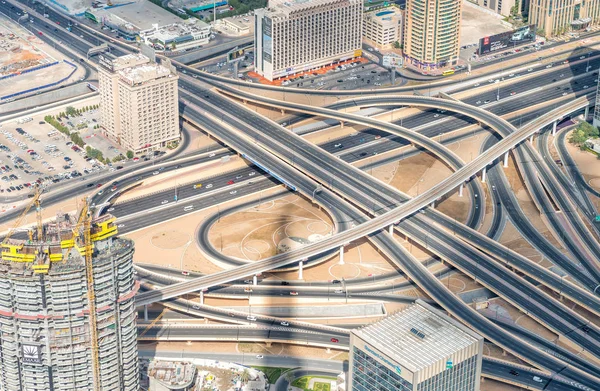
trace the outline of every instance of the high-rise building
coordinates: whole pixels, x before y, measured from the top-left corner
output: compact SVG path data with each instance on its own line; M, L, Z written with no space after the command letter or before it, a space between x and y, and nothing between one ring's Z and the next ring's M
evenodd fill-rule
M462 0L407 0L404 27L404 42L403 49L406 63L424 71L429 71L455 64L459 57L459 51L460 23L462 11Z
M600 128L600 78L599 78L597 86L597 91L595 105L595 109L593 119L593 125Z
M380 47L388 47L397 42L402 45L402 36L403 30L402 25L403 11L395 6L389 6L389 7L372 10L364 13L364 18L363 35L365 39Z
M417 300L415 304L400 312L389 316L373 324L352 331L350 338L350 372L346 391L447 391L451 390L470 391L478 391L480 386L483 344L483 338L469 329L422 301Z
M108 215L92 220L89 235L80 231L88 226L80 223L80 219L67 215L58 215L56 220L41 227L42 236L31 234L30 240L8 239L1 244L0 277L0 390L7 391L40 390L69 391L114 390L123 391L139 391L136 315L134 296L139 286L133 279L133 243L129 240L115 237L117 230L114 217ZM86 268L87 251L91 249L91 269Z
M164 147L170 142L179 140L180 136L179 124L177 74L169 62L165 65L154 63L145 55L136 53L118 57L108 54L100 54L99 79L99 88L101 99L101 119L100 124L104 133L108 138L136 154L154 150Z
M359 0L270 0L267 8L255 10L255 71L268 80L272 80L293 74L318 68L330 64L361 56L363 2Z
M539 34L547 36L559 35L571 31L582 31L593 25L600 23L600 0L589 0L585 1L577 0L538 0L530 2L529 7L528 20L530 24L536 24Z

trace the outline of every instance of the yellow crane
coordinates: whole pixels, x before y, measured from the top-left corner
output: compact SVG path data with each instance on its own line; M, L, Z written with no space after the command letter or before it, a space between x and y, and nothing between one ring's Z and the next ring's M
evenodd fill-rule
M41 193L37 187L36 187L34 195L32 199L25 207L23 211L17 218L13 226L9 231L2 242L3 247L7 243L10 238L22 224L24 219L30 210L33 205L36 205L36 207L39 207L39 200ZM41 214L40 216L39 221L41 225Z

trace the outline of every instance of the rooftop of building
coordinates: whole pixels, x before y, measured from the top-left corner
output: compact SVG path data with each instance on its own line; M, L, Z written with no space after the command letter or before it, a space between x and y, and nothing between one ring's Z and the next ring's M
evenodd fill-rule
M150 37L158 39L164 42L180 37L181 37L199 34L208 34L210 29L210 25L197 19L189 19L190 22L169 24L169 25L160 26L156 24L150 29L139 32L141 37Z
M376 19L382 21L382 22L387 21L397 21L402 15L402 11L399 7L392 6L376 9L369 11L365 11L364 16L369 19Z
M471 330L420 300L416 300L416 303L404 310L389 316L377 322L358 329L352 330L352 333L390 357L411 371L416 372L452 355L452 354L477 342L483 338Z
M108 17L112 15L123 20L126 23L132 24L136 30L144 30L151 29L154 24L162 25L166 25L183 22L183 19L152 3L152 2L144 0L138 0L130 3L122 4L111 7L106 7L99 10L91 10L91 12L100 17Z
M269 0L268 5L266 9L267 13L274 15L281 14L284 16L290 16L291 14L311 10L317 10L322 7L335 5L340 6L354 4L362 4L362 0Z
M147 63L144 64L122 69L118 71L120 78L132 86L142 84L154 80L166 77L174 76L169 68L155 63Z
M85 246L82 242L84 225L74 215L66 214L57 214L56 218L42 225L42 235L38 238L37 226L17 228L11 235L9 239L3 238L0 255L0 273L27 276L33 275L37 268L46 266L46 274L57 274L66 273L79 269L84 266L85 260L80 251ZM92 241L96 248L104 246L101 241L113 236L117 233L114 215L106 214L92 220L90 232ZM116 239L110 251L115 251L130 246L129 240ZM94 254L94 261L102 262L111 252L99 251ZM74 235L75 230L78 234Z

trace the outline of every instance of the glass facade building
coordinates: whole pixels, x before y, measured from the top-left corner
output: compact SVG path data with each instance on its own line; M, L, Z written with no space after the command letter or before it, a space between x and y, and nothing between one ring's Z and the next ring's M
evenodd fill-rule
M593 125L597 127L600 127L600 81L599 79L597 87L597 91L595 105L595 110L593 118Z
M350 372L349 381L346 390L354 391L479 391L480 384L483 338L469 329L419 300L415 304L400 313L389 316L374 324L352 331L350 342Z

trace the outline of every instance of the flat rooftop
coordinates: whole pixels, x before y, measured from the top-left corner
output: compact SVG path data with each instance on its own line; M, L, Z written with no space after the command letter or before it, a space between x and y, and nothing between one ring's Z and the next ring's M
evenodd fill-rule
M140 30L146 30L152 28L154 23L159 25L159 26L183 22L183 19L146 0L139 0L130 4L104 8L104 9L98 13L108 13L116 16L132 24Z
M292 13L312 9L316 9L324 6L333 4L338 5L346 5L359 3L362 5L362 0L268 0L267 13L271 13L275 14L280 13L285 14L289 16Z
M438 312L424 302L417 301L415 304L402 311L387 317L377 322L359 329L351 330L354 334L413 372L417 372L432 365L442 359L446 359L454 353L478 342L481 337L463 325Z
M144 83L148 81L170 76L172 72L167 68L155 63L148 63L145 64L119 70L118 72L121 78L122 79L132 85L136 85Z

